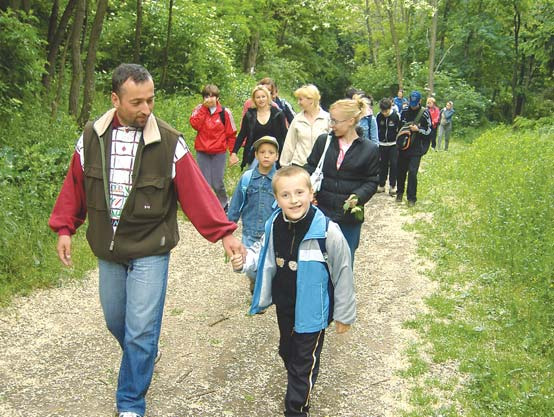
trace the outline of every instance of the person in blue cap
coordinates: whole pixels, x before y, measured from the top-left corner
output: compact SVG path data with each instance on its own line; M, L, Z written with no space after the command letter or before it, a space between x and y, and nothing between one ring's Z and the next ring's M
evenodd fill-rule
M427 153L430 145L430 136L432 124L429 111L425 108L421 108L421 93L417 90L411 92L409 98L409 106L401 115L401 120L404 126L409 125L412 139L409 147L403 150L399 149L397 168L397 191L396 202L402 202L404 191L407 190L407 197L408 205L413 206L417 200L417 176L422 156ZM406 189L406 176L408 180Z

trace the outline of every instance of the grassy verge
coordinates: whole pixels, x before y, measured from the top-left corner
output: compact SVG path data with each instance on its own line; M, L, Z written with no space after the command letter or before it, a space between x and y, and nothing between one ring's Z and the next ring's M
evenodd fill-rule
M432 221L419 221L415 227L422 237L419 245L421 253L436 263L431 277L439 282L439 291L427 300L430 311L405 324L421 333L423 342L407 351L411 366L404 374L414 382L411 400L413 409L404 416L522 416L554 416L554 191L554 141L553 129L514 130L506 127L498 127L483 134L470 144L452 148L452 152L428 155L420 184L420 208L432 213ZM452 371L441 373L439 369Z

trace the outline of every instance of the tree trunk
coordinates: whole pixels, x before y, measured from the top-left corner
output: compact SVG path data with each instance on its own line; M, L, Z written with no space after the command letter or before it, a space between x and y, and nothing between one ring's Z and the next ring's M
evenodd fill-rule
M69 43L69 39L70 35L68 34L63 51L61 55L60 64L60 70L56 82L57 85L56 90L56 94L51 106L51 114L52 120L55 120L61 99L62 97L63 87L65 80L65 69L67 52Z
M518 87L518 72L520 69L521 62L520 64L519 39L519 34L521 26L521 13L518 9L516 4L514 2L514 15L513 19L514 27L514 59L512 79L512 120L518 115L517 111L518 105L518 97L520 94Z
M54 38L56 31L57 22L59 13L59 0L54 0L52 6L49 22L47 38L47 44L50 45L53 43Z
M69 98L69 114L70 114L77 118L78 112L78 107L81 83L82 79L82 68L80 44L81 32L82 34L85 11L85 0L78 0L76 8L70 42L71 48L72 72L72 77Z
M46 68L45 74L43 76L42 82L48 92L53 75L54 75L59 48L64 38L68 24L76 4L78 0L69 0L60 21L54 34L52 40L48 45L48 50ZM50 24L54 26L56 24L55 20L51 15L50 20Z
M94 96L95 70L96 55L99 41L108 5L108 0L98 0L96 12L93 23L90 36L85 67L84 93L83 98L83 103L80 116L79 115L78 124L83 127L89 118L92 106Z
M438 0L431 0L431 5L433 13L432 19L431 32L430 46L429 53L429 81L428 79L429 94L432 95L434 94L434 85L435 63L435 53L437 33L438 17Z
M391 34L392 39L395 52L396 64L397 70L397 74L399 89L403 89L403 77L401 61L400 50L397 32L396 31L393 10L393 5L391 0L387 0L385 6L387 12Z
M164 50L163 59L162 73L161 82L161 86L164 87L166 86L168 66L168 58L170 41L172 26L172 16L174 0L170 0L169 8L168 25L166 43Z
M135 33L134 57L134 63L140 64L141 61L140 56L141 49L141 45L140 38L141 40L142 22L142 0L137 0L136 12L137 16L136 18Z
M369 0L365 0L364 20L366 25L367 33L368 48L370 55L370 63L377 63L377 58L373 43L373 37L372 30L370 22L370 13Z
M252 33L249 44L248 43L247 53L245 57L243 68L244 73L254 74L257 60L257 56L259 48L260 34L257 30Z
M444 5L444 10L442 15L441 24L440 36L438 36L440 40L440 50L444 52L445 46L445 40L448 24L448 19L450 8L450 4L451 6L450 0L445 0Z

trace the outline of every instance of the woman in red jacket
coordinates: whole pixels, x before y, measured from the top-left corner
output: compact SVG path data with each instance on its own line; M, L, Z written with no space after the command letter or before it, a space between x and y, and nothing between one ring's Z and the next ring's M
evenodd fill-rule
M219 103L219 90L216 85L207 84L202 91L203 102L195 108L189 120L192 127L198 132L195 141L196 158L200 169L208 183L213 189L222 206L226 210L228 206L228 198L224 183L224 174L226 162L226 150L232 151L234 147L236 138L236 127L230 110Z

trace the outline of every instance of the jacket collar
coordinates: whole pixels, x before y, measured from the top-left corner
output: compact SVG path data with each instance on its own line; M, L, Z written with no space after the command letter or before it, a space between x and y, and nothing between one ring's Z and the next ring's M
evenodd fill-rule
M147 121L146 126L142 129L143 133L143 137L145 145L148 145L152 143L161 141L161 136L158 125L156 119L152 113ZM99 137L103 135L106 131L112 122L114 118L116 110L115 108L112 108L94 122L93 127L95 131Z

